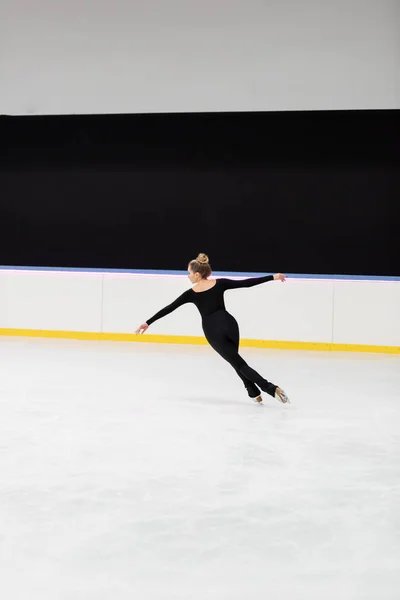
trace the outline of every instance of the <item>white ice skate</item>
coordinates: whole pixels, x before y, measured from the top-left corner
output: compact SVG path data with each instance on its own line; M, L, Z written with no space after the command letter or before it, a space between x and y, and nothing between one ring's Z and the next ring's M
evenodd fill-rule
M275 394L275 398L279 401L283 403L290 403L290 401L286 393L281 388L277 387Z
M254 402L259 404L262 403L263 399L261 395L260 395L256 397L253 397L252 399Z

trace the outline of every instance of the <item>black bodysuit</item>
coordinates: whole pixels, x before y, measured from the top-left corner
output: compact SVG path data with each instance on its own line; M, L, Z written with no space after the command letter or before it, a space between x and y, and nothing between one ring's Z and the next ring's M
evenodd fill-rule
M202 317L202 325L205 336L210 345L226 360L230 363L242 380L250 397L259 397L260 391L257 386L270 395L274 397L277 386L269 382L250 367L239 354L239 329L238 324L234 317L226 311L224 300L224 291L233 289L252 287L273 280L273 276L269 275L264 277L250 278L243 280L235 280L223 278L217 279L214 286L202 292L196 292L192 289L186 291L173 302L154 315L151 319L146 321L149 326L157 320L169 314L186 303L192 303L196 305Z

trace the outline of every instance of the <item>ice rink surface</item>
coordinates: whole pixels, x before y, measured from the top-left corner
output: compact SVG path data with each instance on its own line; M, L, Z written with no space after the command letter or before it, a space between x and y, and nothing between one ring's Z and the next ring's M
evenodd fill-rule
M322 600L399 600L400 596L400 357L395 355L327 353L242 349L247 362L288 393L292 404L284 406L264 394L264 404L258 407L248 397L235 371L208 347L0 338L0 587L5 600Z

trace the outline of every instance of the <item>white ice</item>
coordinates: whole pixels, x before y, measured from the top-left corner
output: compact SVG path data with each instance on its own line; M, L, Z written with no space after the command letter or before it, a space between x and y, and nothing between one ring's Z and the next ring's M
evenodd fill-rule
M0 587L3 600L267 600L399 600L400 591L400 356L301 352L242 349L242 354L254 368L286 390L293 402L286 407L267 395L261 407L249 400L235 371L208 347L0 338Z

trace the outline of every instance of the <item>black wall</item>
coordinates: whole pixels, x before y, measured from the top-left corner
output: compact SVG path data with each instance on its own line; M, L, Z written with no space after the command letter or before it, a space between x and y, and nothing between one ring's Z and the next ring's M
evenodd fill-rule
M0 265L181 269L199 252L208 252L214 269L231 271L383 275L400 275L399 247L400 161L400 111L271 113L25 117L0 117Z

